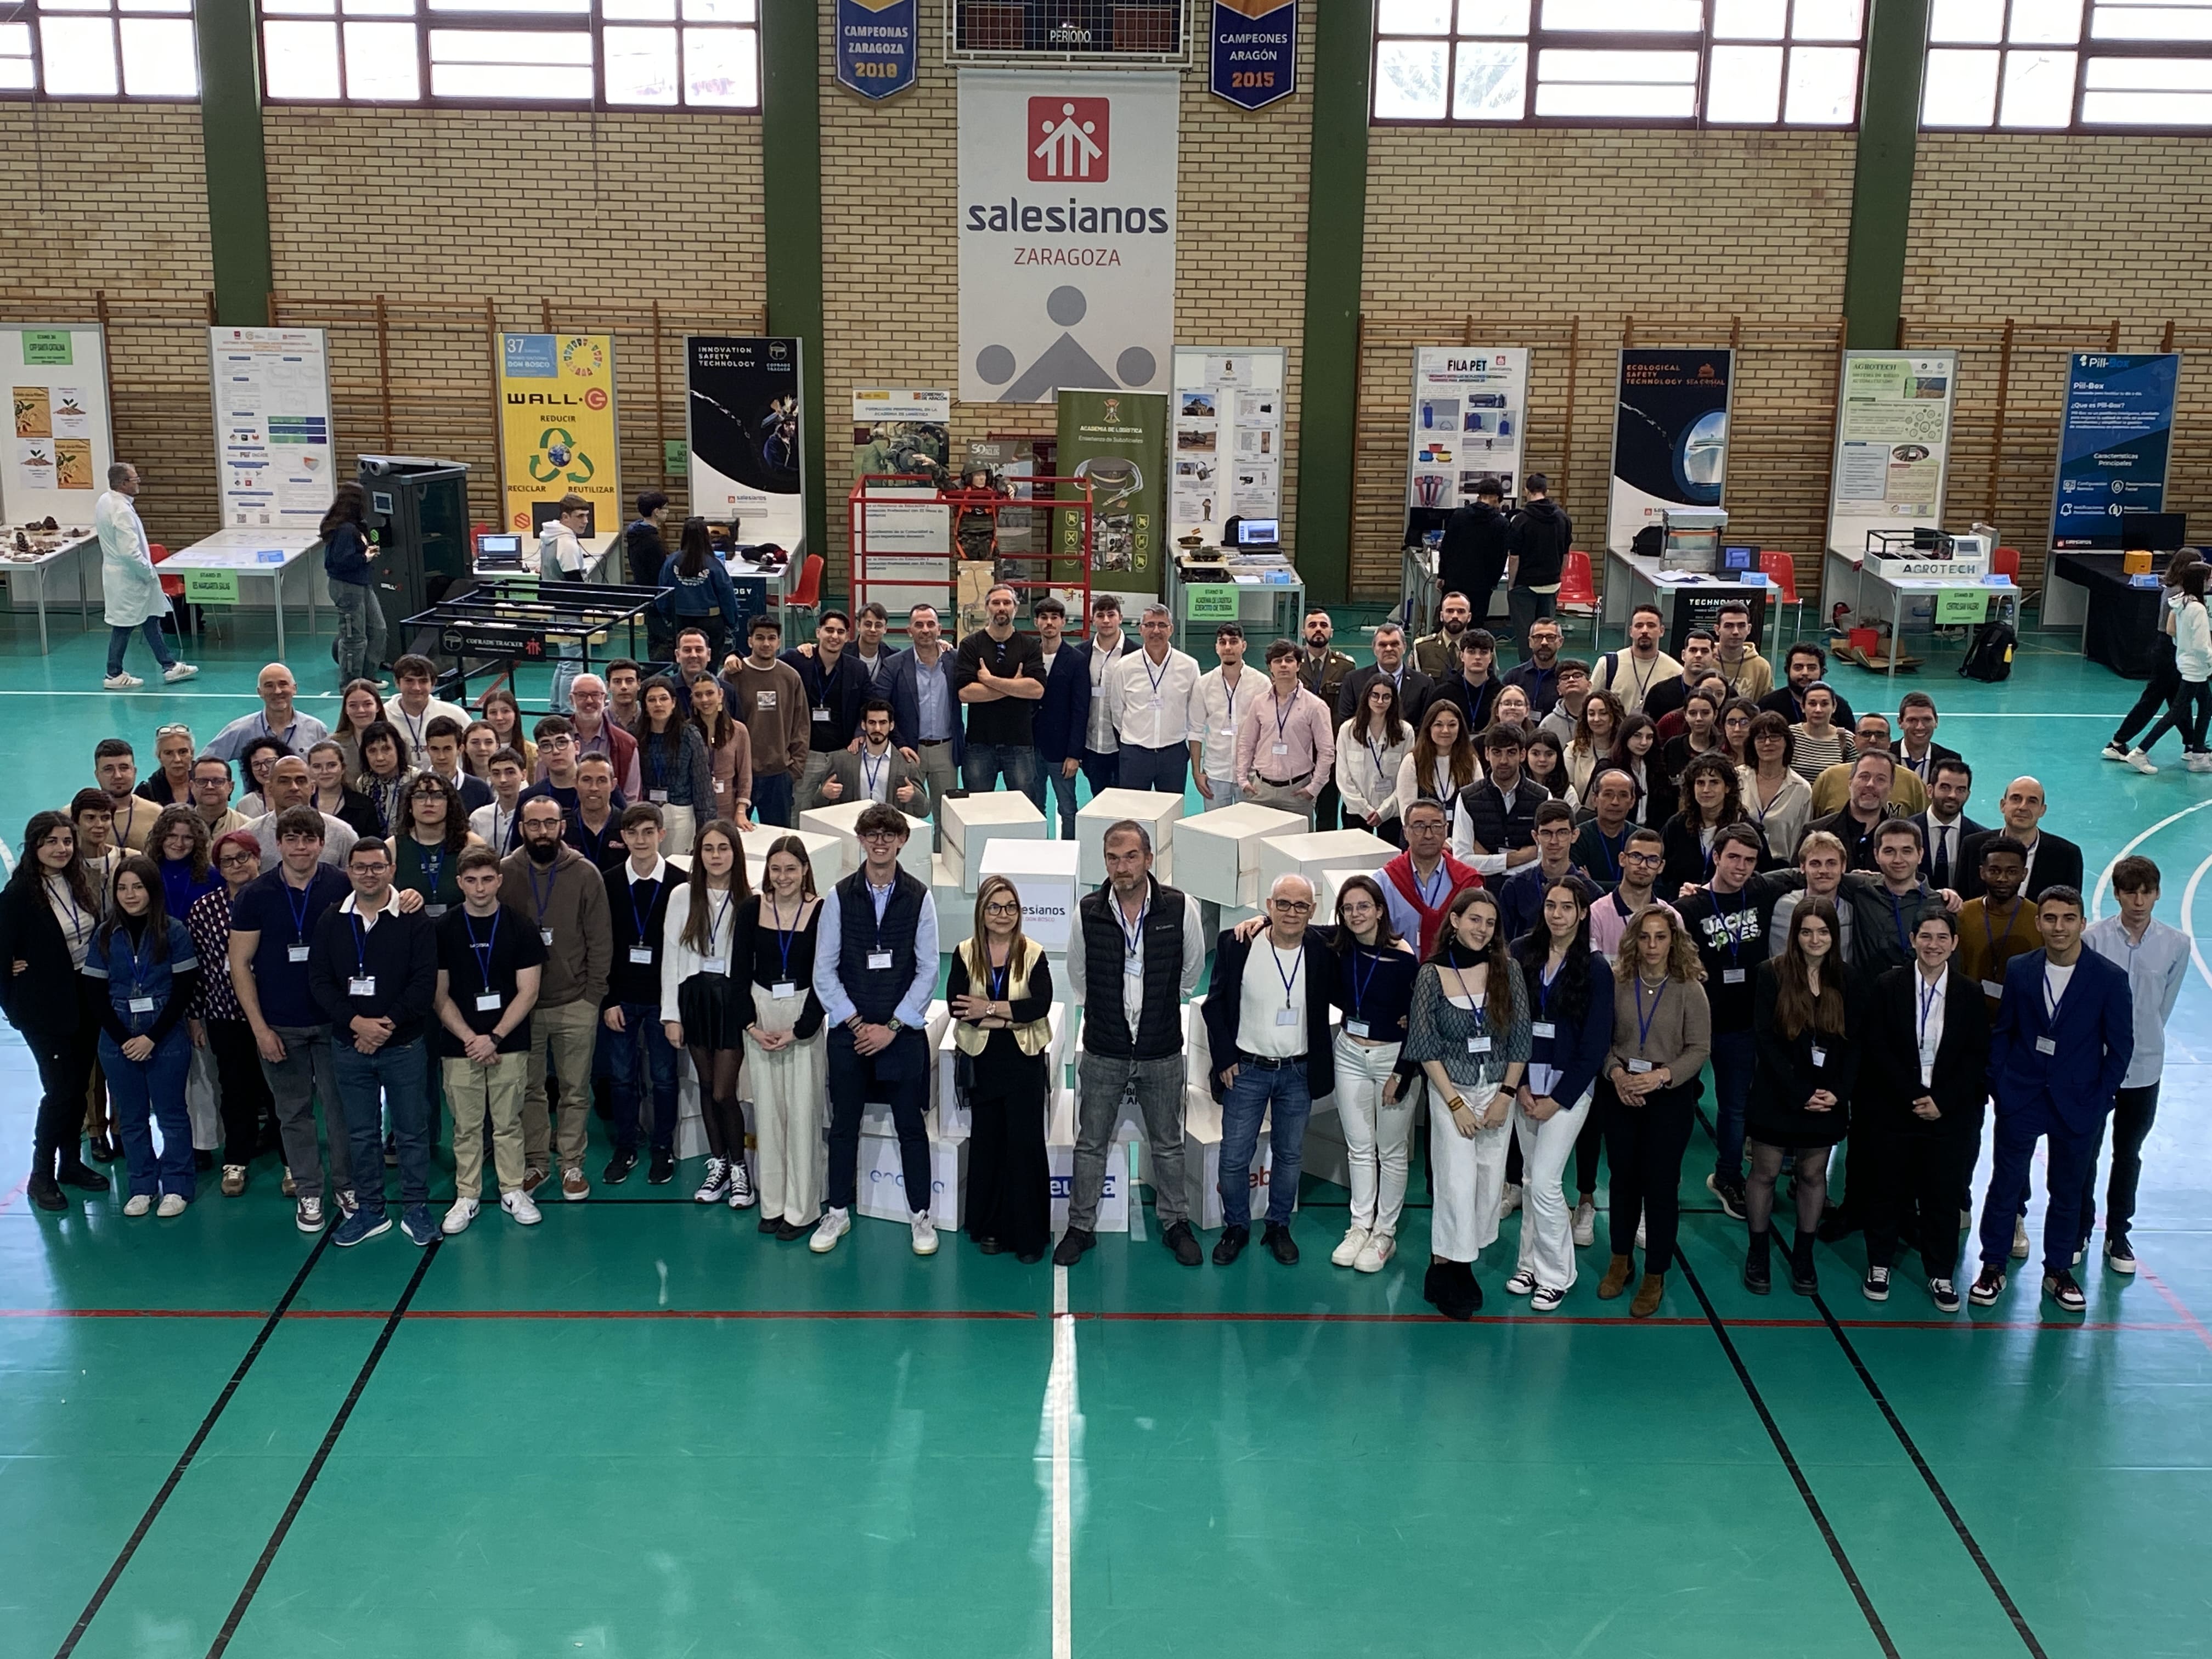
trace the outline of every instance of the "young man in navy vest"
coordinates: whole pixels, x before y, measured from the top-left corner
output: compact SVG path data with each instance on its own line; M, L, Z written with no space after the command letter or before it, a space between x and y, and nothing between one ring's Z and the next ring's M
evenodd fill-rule
M822 901L813 985L830 1024L827 1074L831 1106L827 1212L810 1242L812 1251L826 1254L850 1228L862 1107L872 1098L891 1106L909 1206L914 1253L933 1255L939 1244L930 1212L931 1166L925 1121L932 1056L926 1032L927 1013L939 965L939 921L929 890L900 866L897 857L909 834L904 813L878 802L861 812L855 828L865 857L862 867L836 884Z

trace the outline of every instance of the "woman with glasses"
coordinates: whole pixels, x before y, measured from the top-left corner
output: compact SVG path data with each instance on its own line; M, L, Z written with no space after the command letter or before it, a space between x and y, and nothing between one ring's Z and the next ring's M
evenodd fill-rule
M204 820L190 806L171 806L162 810L148 839L147 848L161 874L168 915L184 918L195 901L221 884L211 865L210 833Z
M1469 1320L1483 1304L1472 1265L1498 1232L1511 1103L1528 1063L1531 1037L1529 1006L1520 969L1506 952L1496 896L1482 888L1468 888L1453 897L1435 956L1416 977L1403 1058L1421 1065L1437 1108L1432 1109L1430 1154L1434 1186L1431 1262L1424 1284L1423 1296L1449 1318Z
M376 815L380 834L387 837L396 833L407 801L407 787L414 774L406 740L393 724L380 720L362 730L360 741L362 765L354 785L368 800Z
M63 1185L95 1193L106 1191L107 1180L83 1163L78 1142L94 1067L97 1020L89 986L81 971L101 915L100 892L83 866L75 829L65 813L47 811L33 816L26 827L21 854L0 895L0 1010L21 1035L38 1069L40 1090L27 1194L34 1206L52 1212L67 1210Z
M1366 689L1362 708L1340 727L1336 741L1336 781L1342 800L1346 827L1363 828L1401 848L1404 842L1395 784L1402 764L1412 750L1413 732L1401 717L1396 684L1379 673Z
M1024 1265L1040 1261L1050 1241L1050 1179L1044 1133L1049 1107L1048 1055L1053 986L1043 950L1024 935L1020 897L1007 877L985 877L978 890L973 934L955 948L946 988L957 1053L955 1066L972 1114L967 1231L983 1254L1014 1253Z
M366 795L350 787L346 781L344 750L336 739L324 739L313 745L305 757L313 790L308 804L327 816L345 823L359 836L380 836L383 832L374 805Z
M744 1121L737 1087L745 1028L750 1018L742 981L733 976L736 909L750 891L736 826L718 819L700 830L695 842L690 880L670 896L664 927L661 1018L670 1046L689 1053L698 1081L702 1114L710 1150L705 1179L693 1196L700 1205L726 1202L732 1210L750 1207L756 1196L744 1159Z
M1334 1040L1337 1100L1350 1168L1350 1217L1346 1234L1330 1258L1334 1265L1376 1273L1392 1258L1407 1185L1409 1144L1421 1067L1402 1056L1415 981L1421 965L1413 946L1394 932L1382 889L1374 878L1361 874L1346 879L1339 891L1333 945L1340 958L1336 1001L1344 1018Z
M408 781L392 843L395 869L392 884L396 892L414 891L422 895L425 914L435 919L462 902L458 861L460 852L477 839L470 831L460 797L452 784L436 774L424 772Z
M1769 709L1758 714L1750 723L1748 745L1752 761L1739 769L1740 796L1750 818L1763 837L1771 855L1778 860L1791 861L1813 815L1811 787L1793 765L1793 739L1790 724L1782 714Z
M226 1197L240 1196L246 1190L248 1167L261 1148L264 1117L273 1116L273 1101L261 1067L255 1037L234 992L228 957L233 900L260 872L259 844L249 831L233 831L215 842L214 860L221 884L193 902L185 920L203 968L199 993L190 1019L192 1042L210 1051L216 1067L224 1139L220 1189Z
M239 803L237 811L249 819L263 816L270 810L265 799L269 776L276 763L291 754L289 747L282 739L269 734L250 739L240 750L239 770L251 786L248 792Z
M1750 763L1749 737L1752 724L1759 712L1755 703L1743 698L1731 696L1723 703L1717 727L1722 749L1732 763L1741 768Z
M805 1236L820 1217L826 1173L826 1062L825 1012L812 988L819 906L810 858L798 836L783 834L769 843L763 870L764 889L737 905L734 961L747 978L743 1068L754 1110L761 1208L759 1230L788 1243Z
M665 830L664 853L669 856L682 856L690 852L697 814L712 812L714 797L712 770L702 732L680 710L673 682L658 674L642 685L640 703L644 713L637 731L638 765L645 799L661 807Z
M203 970L185 924L167 915L161 878L150 859L133 854L122 860L113 881L113 907L88 944L82 974L94 982L100 1023L98 1050L124 1146L131 1193L123 1213L137 1218L156 1208L163 1218L180 1214L196 1194L196 1165L185 1094L192 1046L185 1022L198 993ZM161 1144L157 1154L152 1132L158 1127Z

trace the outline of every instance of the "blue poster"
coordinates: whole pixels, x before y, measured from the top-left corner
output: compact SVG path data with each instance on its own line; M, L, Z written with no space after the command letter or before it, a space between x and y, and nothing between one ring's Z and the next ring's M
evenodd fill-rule
M1296 0L1212 0L1211 89L1214 94L1248 110L1258 109L1296 91Z
M2128 514L2162 512L2180 363L2179 354L2128 355L2084 353L2071 356L2051 539L2055 549L2115 544L2118 520Z
M916 75L917 29L916 20L917 0L836 0L836 77L841 83L870 100L880 100L904 91L914 86Z

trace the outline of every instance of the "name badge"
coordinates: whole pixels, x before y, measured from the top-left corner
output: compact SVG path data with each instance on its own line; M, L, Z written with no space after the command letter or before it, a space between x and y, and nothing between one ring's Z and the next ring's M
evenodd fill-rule
M310 947L305 944L294 944L287 948L288 959L294 963L305 963L309 959Z
M1347 1034L1356 1038L1364 1039L1369 1038L1370 1034L1370 1022L1363 1020L1346 1020L1344 1028Z
M1814 1047L1810 1049L1811 1062L1815 1068L1825 1068L1827 1058L1827 1051L1822 1047Z
M830 712L825 708L816 708L811 712L811 720L817 723L827 723L830 718Z
M1747 970L1740 967L1723 969L1723 983L1727 984L1741 984L1745 982L1747 978Z
M1163 699L1157 695L1149 699L1149 707L1155 711L1160 710L1164 706Z
M654 958L652 947L634 945L629 949L628 957L629 963L640 965L650 965Z
M669 794L665 789L648 789L647 793L647 800L658 804L665 804L668 801Z
M376 977L373 975L358 975L349 979L348 982L348 992L349 996L374 996L376 992Z
M476 997L475 1007L477 1012L498 1012L501 1006L501 999L497 993L487 993Z
M1647 1059L1636 1058L1628 1060L1626 1068L1632 1075L1641 1075L1651 1073L1654 1069L1654 1064Z
M763 690L757 693L755 705L757 709L764 710L772 710L777 708L777 693L773 690Z
M1982 990L1987 997L2001 999L2004 989L2002 983L1983 979L1979 983Z
M1547 1021L1534 1021L1531 1025L1532 1036L1553 1040L1557 1036L1556 1023Z
M427 903L423 908L423 914L428 917L434 919L440 917L446 914L448 908L445 903Z
M867 953L865 964L870 970L884 970L890 969L893 964L893 953L887 951L878 951Z
M1142 977L1142 965L1140 957L1125 952L1125 975L1133 978Z
M1286 756L1290 753L1289 745L1285 743L1279 742L1271 744L1271 753L1276 756Z
M779 1000L792 1000L799 995L799 988L795 981L776 981L770 986L771 998Z
M2035 1039L2035 1047L2038 1053L2047 1056L2055 1055L2057 1052L2056 1040L2047 1036Z
M550 948L554 942L554 931L550 927L540 928L541 938L543 944Z
M1471 1054L1486 1054L1492 1052L1492 1040L1489 1035L1469 1036L1466 1041L1468 1052Z
M146 996L135 996L129 999L128 1005L129 1011L133 1013L151 1013L156 1012L157 1005L155 1000Z
M1275 1012L1274 1022L1277 1026L1295 1026L1298 1022L1298 1013L1295 1009L1286 1007Z
M712 956L702 958L701 969L702 972L719 974L726 973L726 958L720 956Z

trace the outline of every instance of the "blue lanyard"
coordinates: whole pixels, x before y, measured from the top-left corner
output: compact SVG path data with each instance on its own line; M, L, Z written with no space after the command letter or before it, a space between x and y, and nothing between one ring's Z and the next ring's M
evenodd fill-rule
M1657 992L1654 996L1648 1013L1644 1010L1642 995L1643 981L1639 975L1637 980L1637 1004L1639 1030L1638 1049L1640 1054L1646 1045L1650 1030L1671 980L1662 981Z
M1935 985L1929 985L1923 981L1920 990L1917 1033L1920 1050L1924 1054L1926 1048L1928 1020L1934 1002L1941 989L1941 980Z
M315 878L314 872L311 872L307 887L300 890L300 901L296 905L292 902L293 889L280 873L279 881L295 923L295 943L304 944L308 910L312 903L312 888Z
M1285 991L1285 1008L1292 1006L1295 983L1303 967L1304 951L1301 945L1297 961L1287 975L1283 973L1279 953L1270 940L1267 948Z
M1732 963L1740 963L1741 944L1741 923L1749 904L1747 890L1739 889L1738 892L1739 902L1734 918L1734 927L1723 927L1723 934L1729 947ZM1716 915L1721 915L1720 895L1716 891L1714 897Z
M1001 966L994 966L989 961L989 947L988 944L984 946L983 959L990 1000L1004 1000L1011 969L1011 951L1007 963Z
M348 913L356 943L357 976L367 978L366 945L366 930L362 924L358 912Z
M1984 916L1985 939L1993 968L2000 966L1996 959L1996 935L1990 926L1990 919L1993 907L1984 898ZM2016 895L2012 915L2008 921L2007 938L2009 939L2012 922L2017 920L2021 900Z
M546 909L556 887L560 866L557 859L552 867L544 892L539 892L533 864L526 868L526 874L532 896L537 920L542 931L544 927Z
M1903 927L1901 902L1899 896L1893 892L1887 895L1892 909L1893 929L1900 951L1910 955L1910 945L1906 930Z
M2064 994L2054 1000L2051 994L2047 957L2041 976L2046 1030L2055 1030ZM2070 979L2067 988L2070 991Z
M1425 880L1417 876L1413 878L1416 894L1424 908L1434 910L1437 897L1443 896L1443 887L1449 872L1441 857L1437 867L1431 878ZM1436 896L1431 896L1432 884L1436 890ZM1408 874L1412 873L1409 863Z
M1275 720L1279 742L1284 738L1288 718L1297 707L1297 695L1294 691L1288 708L1283 706L1279 696L1275 698L1276 704Z
M1236 727L1234 709L1235 685L1229 681L1224 674L1222 681L1226 699L1227 711L1225 730L1233 736Z
M73 950L91 931L94 918L91 915L79 912L65 878L57 881L55 890L60 892L69 913L68 929L70 945ZM81 914L83 917L81 926L79 920Z
M1596 831L1601 850L1606 860L1611 879L1617 887L1621 878L1620 857L1632 828L1625 823L1617 840L1607 837L1601 829Z
M892 882L881 889L878 889L872 882L866 881L864 875L864 884L868 891L874 919L875 942L878 951L882 950L881 928L890 900L896 892L896 873ZM880 892L883 897L878 901L876 896Z
M422 866L428 890L424 896L434 903L441 883L447 852L442 845L434 856L419 850L418 842L417 858Z
M859 759L863 775L864 793L872 799L888 767L890 752L887 748L884 755L872 766L865 745L860 752Z
M1158 673L1154 673L1148 653L1139 653L1152 694L1155 698L1158 697L1165 675L1173 664L1171 656L1161 663Z
M1540 1014L1548 1017L1548 992L1558 973L1564 969L1564 958L1557 968L1547 966L1539 970L1537 996Z
M116 945L129 964L127 998L135 998L143 994L143 983L140 971L141 965L126 929L118 926L112 936Z
M731 886L724 891L720 908L714 912L710 921L709 937L707 942L709 951L713 949L715 940L720 937L722 927L727 918L734 896L734 878Z
M650 914L657 901L663 878L656 878L649 882L626 883L632 910L637 942L649 945L653 942L648 938L647 927L637 905L636 889L638 885L647 885L653 889L653 895L647 900L644 914Z
M465 910L463 914L464 924L471 950L477 958L483 988L488 994L494 989L492 980L492 961L502 906L494 910L489 939L480 945L477 940L473 930L473 918Z
M789 978L789 957L797 929L798 916L794 916L794 927L790 929L783 928L781 919L780 902L772 894L768 900L772 920L772 928L778 942L781 977L787 981ZM800 912L803 915L805 901L802 897Z
M1358 971L1362 954L1367 951L1367 947L1355 945L1352 963L1352 1013L1354 1018L1361 1018L1366 988L1371 982L1380 953L1371 953L1367 974L1363 977Z
M1134 962L1141 951L1144 929L1150 910L1150 886L1133 926L1126 923L1122 908L1118 902L1109 901L1109 908L1124 938L1126 957L1129 962Z

